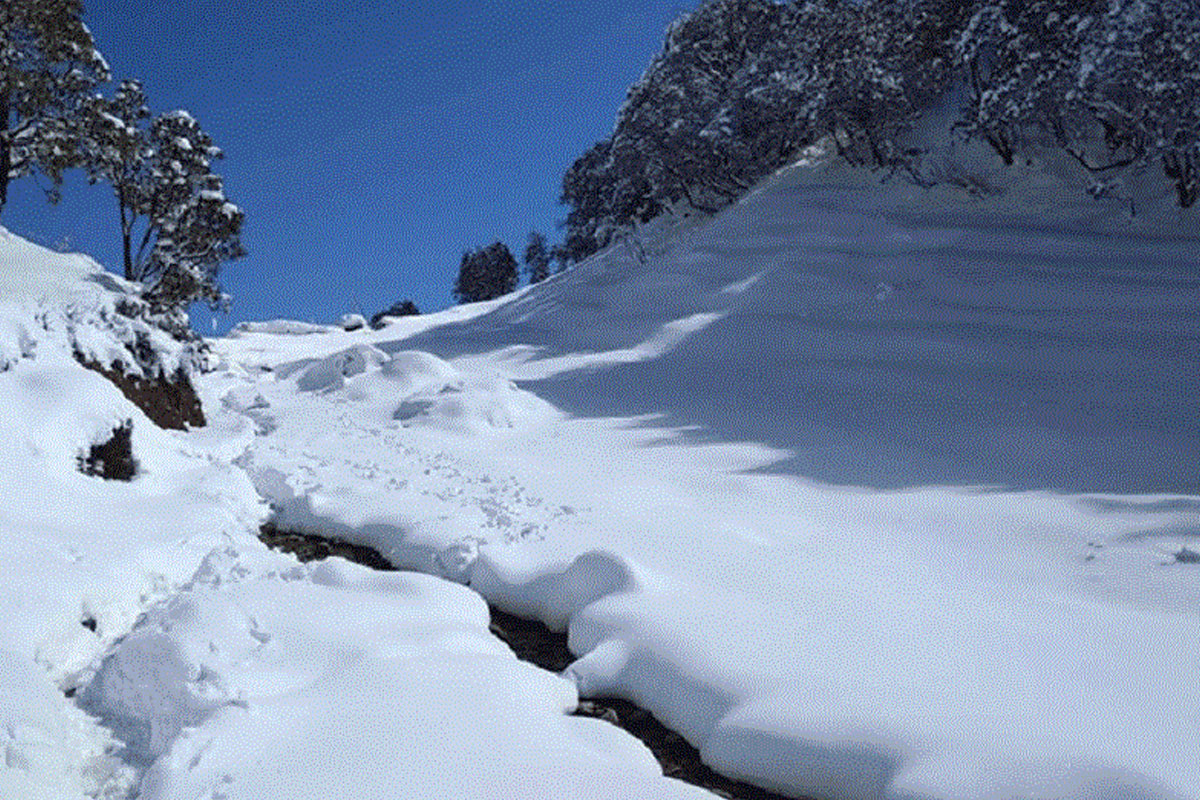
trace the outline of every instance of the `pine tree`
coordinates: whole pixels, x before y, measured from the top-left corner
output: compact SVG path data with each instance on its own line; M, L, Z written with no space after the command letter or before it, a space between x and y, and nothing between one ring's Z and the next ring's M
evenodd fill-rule
M38 170L51 179L54 188L49 194L54 201L63 171L77 164L75 136L78 112L95 86L108 80L109 70L81 18L82 8L79 0L5 0L0 6L0 212L6 203L9 182Z
M519 282L518 264L508 248L501 242L496 242L484 248L463 253L459 274L452 293L458 303L467 303L493 299L513 291Z
M538 283L550 276L550 255L548 251L545 236L539 232L534 231L529 234L527 246L524 253L524 260L528 277L530 284Z

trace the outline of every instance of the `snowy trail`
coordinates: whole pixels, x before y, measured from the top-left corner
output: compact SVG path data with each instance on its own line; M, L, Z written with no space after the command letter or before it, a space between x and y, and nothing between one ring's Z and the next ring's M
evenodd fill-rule
M208 427L187 433L164 433L73 353L109 364L131 352L141 324L113 312L129 288L82 258L52 255L5 234L0 256L42 274L0 288L47 293L0 304L1 531L12 578L3 588L0 689L0 793L66 798L140 788L144 799L368 795L538 797L565 786L574 797L699 797L699 790L665 779L645 748L599 722L566 717L581 694L628 697L687 738L714 769L785 794L843 800L965 800L1032 796L1070 800L1200 800L1200 573L1200 479L1200 328L1193 237L1130 230L1118 237L1070 230L1069 213L1024 220L964 201L923 216L919 202L786 172L716 219L658 228L539 286L493 301L357 332L286 322L251 325L215 342L200 386ZM312 568L264 551L254 534L269 513L282 525L368 545L415 574L385 579L337 560ZM489 634L481 595L501 608L566 631L575 660L562 678L532 672ZM80 474L79 455L129 421L138 475L130 484ZM177 347L144 331L164 364L178 364ZM102 729L60 692L67 689L110 727Z
M85 258L50 253L0 231L0 402L0 492L0 548L6 565L0 600L0 798L139 800L384 797L541 798L558 791L579 798L694 798L708 795L665 777L645 747L600 721L567 717L578 701L572 683L522 664L490 633L484 602L464 587L421 575L385 578L341 560L309 568L265 548L255 535L268 510L234 459L266 431L266 417L223 411L216 398L206 398L207 427L186 433L161 430L104 378L79 364L79 352L105 365L141 363L132 349L149 345L151 364L171 371L186 352L160 332L119 312L131 289ZM81 454L130 425L134 480L106 480L80 471Z

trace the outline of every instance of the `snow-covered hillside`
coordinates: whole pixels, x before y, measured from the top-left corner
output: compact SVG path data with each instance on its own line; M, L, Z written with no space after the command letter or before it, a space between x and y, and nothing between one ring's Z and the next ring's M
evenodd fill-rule
M211 344L210 371L198 378L207 428L161 433L37 322L58 302L28 300L3 312L20 356L0 378L6 398L3 543L13 574L0 597L15 625L4 630L6 789L55 798L139 789L143 798L380 797L700 797L703 791L663 778L644 747L604 722L565 716L580 696L626 696L684 735L716 770L786 794L826 798L1200 798L1200 556L1200 273L1187 235L1081 225L1078 209L1047 207L1035 216L939 194L915 198L835 172L803 167L782 173L717 218L660 225L568 272L506 298L355 332L283 322L248 325ZM577 661L558 677L519 662L490 633L480 597L568 632ZM384 575L336 559L310 566L265 550L253 535L268 513L278 526L366 543L412 574ZM77 453L123 419L132 419L139 477L119 485L76 472ZM10 238L0 245L60 276L68 262ZM107 280L75 259L69 287Z

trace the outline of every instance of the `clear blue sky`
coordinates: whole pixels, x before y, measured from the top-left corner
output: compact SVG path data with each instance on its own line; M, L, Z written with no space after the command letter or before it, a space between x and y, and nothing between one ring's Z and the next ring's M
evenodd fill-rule
M235 298L232 314L218 320L218 331L242 320L281 317L327 322L348 311L370 312L409 296L425 311L446 307L462 250L501 239L520 257L529 229L539 228L556 240L565 209L557 204L560 177L577 155L608 134L624 93L659 48L668 22L696 4L688 0L512 0L508 2L400 2L396 0L299 0L295 2L206 0L140 3L123 0L91 0L84 15L115 75L143 79L154 112L183 108L192 112L227 154L220 166L228 196L246 210L248 257L225 268L222 281ZM117 209L108 189L74 178L59 208L48 207L33 181L17 181L0 223L21 235L51 246L64 242L114 268L119 264ZM195 313L197 330L212 332L207 313Z

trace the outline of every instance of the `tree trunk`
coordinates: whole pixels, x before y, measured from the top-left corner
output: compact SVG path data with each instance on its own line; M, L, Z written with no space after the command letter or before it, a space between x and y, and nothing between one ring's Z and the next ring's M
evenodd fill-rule
M123 190L119 189L117 195L119 204L124 262L124 277L128 280L134 280L131 246L131 220L127 218L126 207Z
M0 214L7 203L9 176L12 164L10 132L9 128L10 116L10 99L7 91L0 95Z

